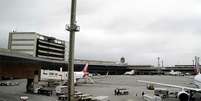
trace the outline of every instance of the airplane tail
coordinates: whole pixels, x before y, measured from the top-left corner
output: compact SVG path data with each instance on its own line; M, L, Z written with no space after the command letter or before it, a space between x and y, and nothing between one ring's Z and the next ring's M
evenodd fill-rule
M87 78L89 74L88 69L88 63L86 63L82 71L84 74L84 76L82 77Z
M197 56L195 56L195 63L194 68L195 74L200 74L200 67L199 60Z

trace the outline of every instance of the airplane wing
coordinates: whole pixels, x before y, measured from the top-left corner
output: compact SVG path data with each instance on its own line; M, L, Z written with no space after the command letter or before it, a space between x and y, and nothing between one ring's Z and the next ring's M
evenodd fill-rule
M181 86L171 84L167 84L155 82L148 81L140 80L136 80L139 82L148 84L152 84L164 86L168 87L179 88L186 90L197 91L197 92L201 92L201 89L197 88L193 88L189 87Z

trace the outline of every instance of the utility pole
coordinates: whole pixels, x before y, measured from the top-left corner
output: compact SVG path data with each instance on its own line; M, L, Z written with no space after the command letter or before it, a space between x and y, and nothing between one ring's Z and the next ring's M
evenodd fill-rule
M160 64L160 57L157 57L158 63L158 73L159 75L161 71Z
M160 57L157 58L158 62L158 69L160 66Z
M74 101L74 50L75 36L75 32L78 32L80 29L80 27L76 25L76 0L71 0L71 10L70 21L70 25L66 26L66 30L70 32L69 43L69 51L68 66L68 101Z
M162 66L162 69L164 67L163 63L163 59L161 62Z
M194 60L192 60L193 67L195 65Z
M195 56L195 68L197 73L199 73L200 70L199 65L199 57Z
M195 63L194 63L196 67L198 62L197 56L195 56L195 61L194 59Z

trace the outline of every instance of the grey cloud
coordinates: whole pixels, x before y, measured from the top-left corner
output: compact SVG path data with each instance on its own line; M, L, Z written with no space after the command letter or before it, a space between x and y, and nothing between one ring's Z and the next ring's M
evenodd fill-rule
M121 56L125 56L127 60L130 64L156 64L156 57L160 56L164 58L166 64L175 64L182 63L190 64L193 56L196 55L201 56L199 44L201 43L200 38L200 20L201 12L199 8L200 6L200 2L185 0L168 0L161 2L161 0L155 0L151 1L143 0L126 1L122 0L110 0L106 2L101 0L91 0L93 1L78 0L77 11L77 19L78 23L81 27L81 31L76 34L76 57L79 58L86 59L109 60L118 61ZM70 0L60 0L56 1L44 0L0 0L0 47L7 47L8 32L15 28L18 31L33 31L56 37L61 39L68 40L69 33L64 30L65 24L69 24L70 10Z
M197 43L200 43L200 41L196 41L194 40L199 40L199 38L194 38L193 34L192 36L188 34L183 34L182 36L178 35L172 36L166 36L162 35L163 37L157 35L150 34L154 36L146 38L139 39L141 40L136 40L135 36L131 35L127 36L129 37L123 37L127 35L123 35L122 39L117 38L113 38L116 36L114 35L108 35L111 37L105 38L104 42L100 42L101 39L96 39L99 37L94 37L94 39L90 39L88 38L84 40L76 40L78 41L76 49L77 49L77 56L84 57L92 59L94 58L97 59L101 59L116 60L122 56L125 56L129 62L129 63L144 64L151 64L155 63L155 58L159 56L164 58L164 62L165 60L167 65L171 63L172 63L172 65L175 63L179 63L179 60L180 61L186 64L190 64L191 63L191 59L194 55L198 55L196 53L198 50L196 46ZM186 59L182 60L183 59L186 55ZM83 54L89 54L84 56L83 55Z
M4 30L1 30L1 27L0 29L0 48L7 48L8 44L8 32Z
M27 0L3 0L5 1L1 1L0 6L1 11L0 22L1 30L7 31L6 33L13 30L14 29L17 31L33 31L41 33L48 33L46 34L55 33L66 33L64 29L65 29L65 24L67 24L68 17L66 17L70 14L67 14L67 3L65 0L59 1L54 1L54 2L47 0L42 0L44 1L38 0L31 1ZM62 36L57 34L54 36ZM62 38L63 40L63 37L59 37Z
M94 0L90 1L84 0L78 0L77 3L77 14L79 18L79 16L88 15L86 16L94 14L98 12L102 9L102 6L103 8L106 2L101 0Z
M185 33L187 32L191 34L196 34L193 32L201 31L200 28L201 30L201 18L199 17L194 17L190 18L163 18L156 21L152 23L147 25L143 30L147 32L161 32L161 35L164 31L164 33L169 32L173 34L178 34Z

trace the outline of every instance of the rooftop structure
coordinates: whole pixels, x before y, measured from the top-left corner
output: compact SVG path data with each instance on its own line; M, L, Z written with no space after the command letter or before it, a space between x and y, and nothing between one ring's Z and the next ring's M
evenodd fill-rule
M45 36L35 32L10 32L9 35L8 49L10 49L10 50L25 54L28 54L34 57L38 57L47 59L56 60L66 60L68 56L68 46L67 42L66 42L62 40L57 39L53 37Z

